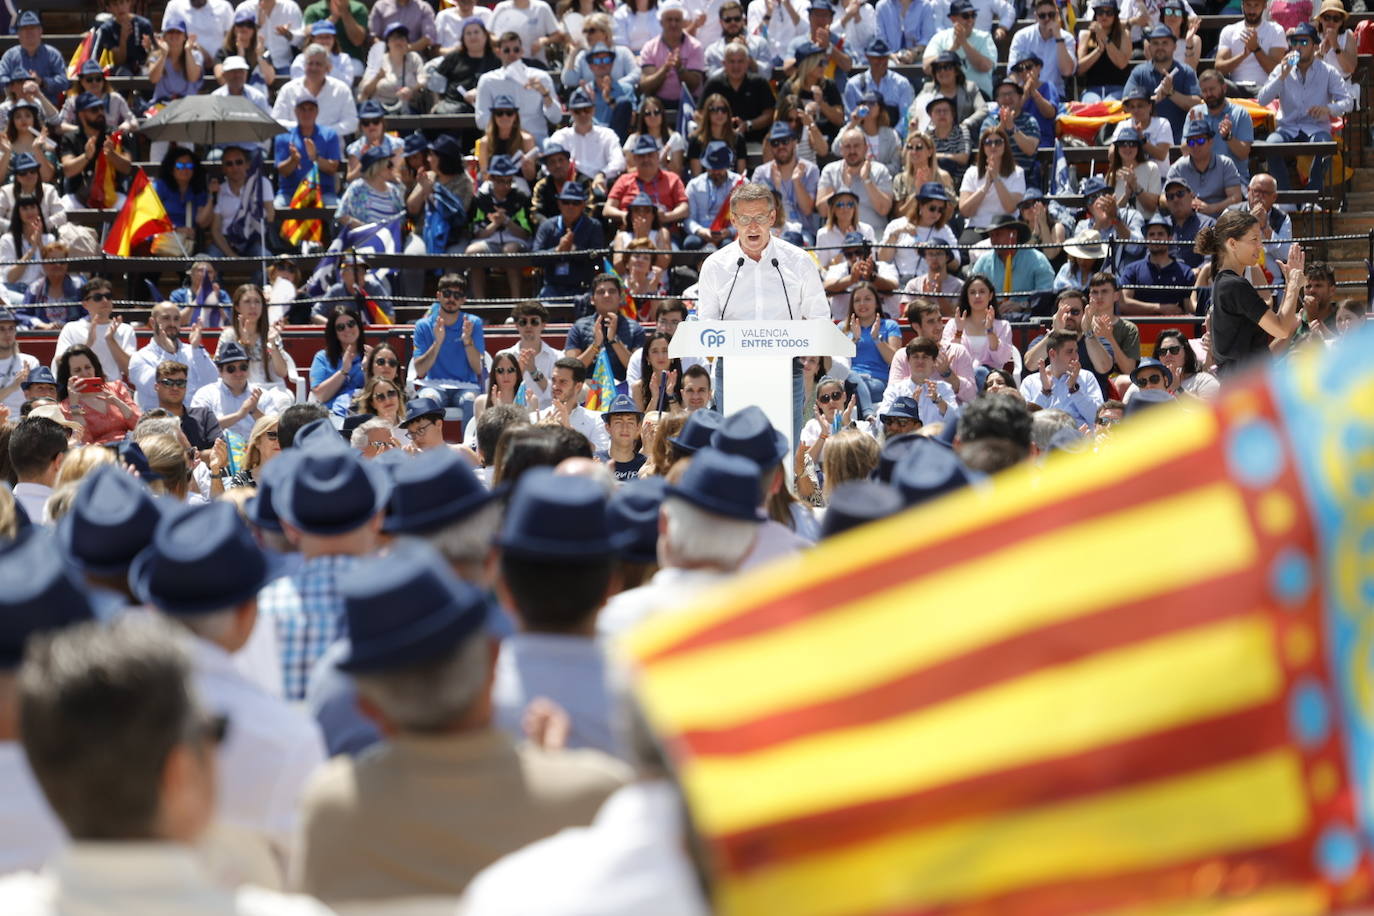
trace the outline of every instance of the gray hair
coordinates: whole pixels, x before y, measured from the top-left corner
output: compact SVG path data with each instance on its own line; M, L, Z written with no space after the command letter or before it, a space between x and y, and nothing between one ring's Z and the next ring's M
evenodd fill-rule
M482 563L486 558L494 542L502 520L503 508L499 499L490 502L475 512L459 520L448 524L423 538L451 565L469 566ZM471 574L463 577L472 580Z
M219 644L230 635L236 624L236 612L234 608L215 612L175 617L175 621L196 636L209 642Z
M1031 439L1032 443L1038 451L1043 453L1049 449L1051 441L1056 433L1062 429L1077 430L1077 424L1071 415L1060 409L1044 409L1037 412L1032 416L1031 431Z
M751 57L749 49L743 41L739 40L731 40L725 44L722 54L722 59L727 58L735 54L742 54L747 57Z
M389 671L355 674L355 681L359 694L377 707L396 728L407 733L431 733L445 730L480 701L486 688L490 665L489 642L483 633L469 638L439 659Z
M326 64L332 67L332 63L329 51L319 44L311 43L306 47L302 53L302 63L312 58L318 57L323 58Z
M361 424L353 430L350 436L350 444L353 448L361 450L368 445L368 432L377 429L392 431L391 424L381 418L374 418Z
M706 565L730 572L740 565L754 545L759 529L757 522L727 518L701 509L679 498L669 498L662 503L662 511L667 523L665 532L660 542L661 548L670 552L672 565Z
M198 738L198 726L204 720L191 689L192 663L184 640L167 620L152 614L128 614L104 625L93 622L33 638L18 676L21 737L29 765L48 802L75 841L156 839L164 769L171 750Z
M775 201L772 190L765 185L755 182L746 182L738 187L730 196L730 213L734 213L741 203L764 202L771 208L775 208Z
M168 435L175 439L179 438L183 430L179 419L174 417L153 417L138 420L134 430L134 442L139 443L150 437L157 435Z

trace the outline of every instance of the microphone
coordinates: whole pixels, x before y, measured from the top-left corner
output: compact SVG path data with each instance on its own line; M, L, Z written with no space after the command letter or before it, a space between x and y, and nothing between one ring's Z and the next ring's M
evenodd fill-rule
M732 283L722 306L721 319L724 319L726 310L737 281L738 275L745 262L745 258L742 256L737 259L736 270L732 279Z
M778 273L784 294L789 314L789 319L795 319L790 304L790 297L787 293L786 281L780 269L778 258L774 257L771 260L772 265Z

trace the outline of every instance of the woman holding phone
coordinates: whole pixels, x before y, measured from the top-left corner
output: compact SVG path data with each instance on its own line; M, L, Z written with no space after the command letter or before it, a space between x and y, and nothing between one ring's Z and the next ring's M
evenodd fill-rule
M98 356L88 346L76 345L64 351L58 360L56 378L64 412L82 422L86 428L86 444L101 444L120 440L137 425L140 413L127 386L121 380L107 381Z

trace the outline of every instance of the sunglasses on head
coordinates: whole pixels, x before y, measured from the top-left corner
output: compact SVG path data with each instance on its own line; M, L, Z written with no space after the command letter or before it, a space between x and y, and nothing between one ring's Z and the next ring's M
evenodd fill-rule
M824 404L842 400L844 396L842 392L835 392L827 394L817 395L816 399L817 403Z
M336 323L335 328L337 331L350 330L358 327L358 323L351 319L350 319Z
M1156 347L1156 353L1160 355L1177 355L1183 353L1181 345L1175 344Z

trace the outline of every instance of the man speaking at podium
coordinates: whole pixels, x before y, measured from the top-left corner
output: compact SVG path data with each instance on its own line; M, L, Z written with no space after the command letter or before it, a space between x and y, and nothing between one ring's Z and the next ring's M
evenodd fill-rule
M831 311L815 260L806 251L771 235L776 216L773 193L765 184L745 183L732 192L729 203L731 221L737 232L736 239L708 256L700 271L697 319L705 321L728 320L755 321L830 319ZM793 441L801 425L802 391L799 366L794 362L794 394ZM718 362L716 391L723 395ZM717 402L723 413L727 406Z

